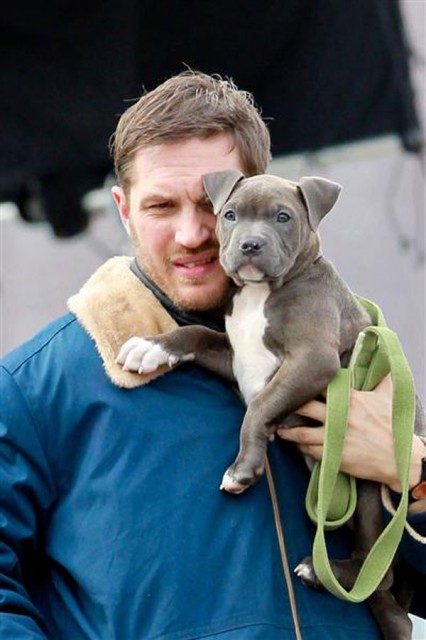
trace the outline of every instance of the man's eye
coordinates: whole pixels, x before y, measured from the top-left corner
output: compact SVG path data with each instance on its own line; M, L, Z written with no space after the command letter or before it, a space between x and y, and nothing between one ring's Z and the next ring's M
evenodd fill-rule
M288 222L291 218L291 217L287 212L283 211L279 211L277 214L276 218L277 222L283 223Z
M236 221L236 214L232 209L225 211L223 215L224 218L229 221L232 222Z
M162 202L152 205L153 208L160 209L166 209L171 207L171 203L169 202Z

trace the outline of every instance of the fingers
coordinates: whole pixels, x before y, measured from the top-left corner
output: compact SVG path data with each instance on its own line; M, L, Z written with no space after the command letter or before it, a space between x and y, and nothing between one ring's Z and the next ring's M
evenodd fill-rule
M394 477L394 472L389 472L389 460L393 461L393 443L391 426L392 386L391 376L387 375L372 392L351 390L351 404L344 448L341 463L341 469L351 475L383 482L392 486L388 479ZM293 442L305 454L318 461L323 457L324 427L299 426L291 428L278 427L277 434L282 440ZM297 414L316 420L324 425L326 418L326 404L315 400L307 403L297 410Z
M311 455L317 459L318 453L322 454L322 447L324 439L324 427L298 426L299 427L286 428L278 427L277 431L277 435L284 440L296 443L301 448L302 452ZM297 410L297 414L303 416L311 418L323 424L326 418L326 405L319 401L314 400L307 403ZM309 448L321 446L321 452L316 451L312 454L310 450L304 450L303 446Z
M282 439L296 444L301 453L316 460L322 459L323 453L324 427L295 427L290 429L280 428L277 429L277 435Z
M326 404L316 400L314 400L307 403L298 409L296 413L300 415L314 419L324 424L326 417Z
M277 435L284 440L296 443L303 447L322 446L324 441L324 427L296 427L292 428L277 428Z
M391 394L392 392L392 387L393 389L391 374L389 374L383 378L378 384L375 389L380 392L384 394Z
M319 445L300 445L299 448L300 450L303 454L312 458L315 460L321 460L323 456L323 447Z
M317 400L312 400L298 409L296 413L301 416L308 417L324 424L326 420L326 404ZM374 391L375 395L379 394L383 396L392 397L392 379L389 373L377 386ZM361 397L366 393L370 394L372 392L358 392L352 389L352 400L357 397ZM322 395L326 396L326 391L324 391ZM294 432L294 429L290 430Z

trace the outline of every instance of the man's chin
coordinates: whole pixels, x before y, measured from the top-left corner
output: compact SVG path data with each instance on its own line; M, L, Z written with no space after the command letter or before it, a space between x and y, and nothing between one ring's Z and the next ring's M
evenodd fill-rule
M185 311L192 312L196 312L209 311L220 308L224 305L227 299L227 295L229 290L229 283L227 279L220 287L218 282L214 287L206 285L190 286L177 286L171 291L167 295L177 307Z
M173 269L165 270L159 270L148 264L138 256L138 264L142 270L176 306L184 311L192 312L201 311L208 311L221 308L226 301L230 285L230 281L224 273L222 269L218 267L208 278L188 278L177 272Z

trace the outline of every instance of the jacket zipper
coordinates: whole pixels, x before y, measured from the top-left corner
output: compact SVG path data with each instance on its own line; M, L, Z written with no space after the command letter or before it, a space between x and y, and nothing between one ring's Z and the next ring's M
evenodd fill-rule
M266 473L273 509L275 523L278 539L284 575L289 595L291 609L294 626L295 628L296 640L302 640L302 637L298 615L295 595L288 561L280 515L278 501L274 482L268 458L266 461Z

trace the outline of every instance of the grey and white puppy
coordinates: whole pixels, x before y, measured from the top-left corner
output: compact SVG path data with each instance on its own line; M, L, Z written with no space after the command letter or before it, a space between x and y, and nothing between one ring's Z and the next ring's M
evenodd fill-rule
M340 367L347 364L359 332L372 320L331 264L319 252L318 224L335 204L341 189L340 185L320 177L305 177L296 183L269 174L246 178L238 171L224 171L204 176L204 185L217 217L216 233L220 246L220 261L225 271L235 284L225 315L226 333L219 333L201 326L188 326L151 338L133 337L123 345L117 359L124 369L148 373L167 363L171 365L191 360L231 380L235 380L248 407L241 430L239 455L223 476L221 488L238 494L254 483L264 471L268 439L272 438L278 424L288 421L290 427L294 413L298 408L321 393ZM333 571L346 589L352 587L362 561L383 527L378 484L362 481L358 491L358 509L364 514L358 519L357 546L350 561L332 561ZM370 603L386 640L410 640L412 623L388 590L393 579L390 573L381 584L381 591L370 598ZM296 569L302 580L312 586L319 587L310 558L306 558Z

